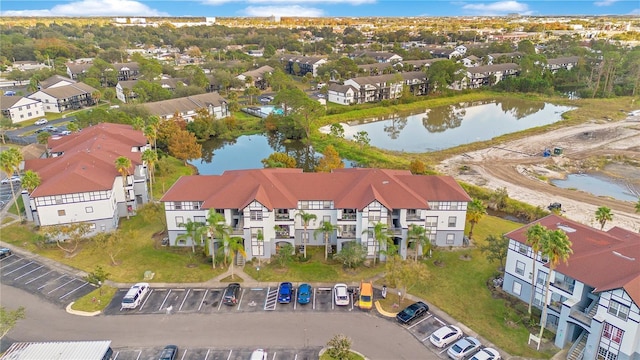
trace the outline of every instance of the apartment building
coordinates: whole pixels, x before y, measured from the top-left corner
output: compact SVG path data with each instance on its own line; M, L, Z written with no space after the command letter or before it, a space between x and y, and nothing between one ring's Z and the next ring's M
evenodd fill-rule
M183 225L189 220L205 224L209 210L213 209L223 215L234 236L239 236L243 239L245 250L249 258L270 258L283 245L288 243L298 249L303 244L323 246L325 236L313 233L326 221L337 227L329 236L329 243L335 251L340 251L345 244L354 242L366 246L370 258L379 253L380 244L365 231L379 222L387 225L393 242L402 257L413 254L407 239L407 232L410 225L426 227L430 241L439 246L461 246L463 243L467 204L471 199L453 177L414 175L405 170L365 169L361 168L339 169L329 173L308 173L298 169L275 168L226 171L221 175L198 175L181 177L160 200L164 204L170 245L191 246L191 240L175 240L186 232ZM302 212L314 214L317 218L305 226L300 215ZM213 239L216 248L219 239Z

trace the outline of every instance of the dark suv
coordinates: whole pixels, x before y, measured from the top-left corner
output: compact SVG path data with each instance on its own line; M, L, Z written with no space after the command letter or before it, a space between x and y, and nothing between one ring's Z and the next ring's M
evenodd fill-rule
M177 356L178 351L178 347L175 345L167 345L162 351L158 360L175 360Z
M230 283L224 291L222 300L224 304L229 305L236 305L238 302L238 296L240 288L241 288L239 283Z

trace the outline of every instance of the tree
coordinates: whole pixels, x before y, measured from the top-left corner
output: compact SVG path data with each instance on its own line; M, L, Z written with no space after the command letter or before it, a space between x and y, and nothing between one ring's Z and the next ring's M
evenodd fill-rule
M0 306L0 340L16 325L18 321L25 318L25 308L21 306L17 309L12 311L8 311L4 306Z
M324 238L325 248L325 261L329 260L328 259L330 234L331 235L337 228L337 226L332 224L331 223L327 221L323 221L320 225L320 227L315 230L314 231L314 239L317 234L322 233ZM305 254L305 259L306 257L306 252Z
M183 161L185 166L187 165L187 161L199 158L202 156L202 146L197 141L196 137L191 133L185 130L180 130L171 137L169 139L169 145L168 143L169 152L175 157Z
M598 221L601 226L602 231L607 221L611 221L613 219L613 215L610 208L603 206L601 206L596 210L595 215L596 220Z
M332 123L330 127L330 135L338 138L344 138L344 127L339 123Z
M323 153L323 157L319 161L318 165L316 167L316 172L330 172L335 169L339 169L344 168L345 165L336 149L332 145L328 145L325 149Z
M336 260L341 262L346 268L354 269L361 265L364 261L366 259L367 251L366 247L354 241L352 241L344 244L342 248L333 258Z
M129 199L127 188L127 178L130 173L130 169L132 165L131 161L128 157L120 156L115 161L115 166L117 170L120 174L122 178L124 196L127 214L127 219L131 218L128 206L128 197Z
M80 240L82 239L91 231L90 224L85 222L80 222L76 223L71 223L63 225L54 225L41 227L42 234L49 239L56 242L57 247L64 251L68 257L71 255L77 250Z
M475 226L487 213L486 208L482 200L478 199L474 199L468 204L467 215L467 220L469 221L470 225L469 235L469 239L473 239L473 230Z
M22 187L28 191L30 193L32 193L41 183L41 179L38 173L37 173L32 170L27 170L23 175L21 181Z
M394 288L401 289L403 301L409 291L418 285L427 281L430 275L426 266L420 263L402 260L400 256L394 255L389 258L385 266L386 278L392 285Z
M240 253L245 259L247 255L244 249L244 243L242 237L234 236L235 237L230 237L227 246L227 256L230 258L231 278L234 279L234 267L237 253Z
M374 249L374 266L380 250L383 245L388 245L390 238L390 232L386 224L379 222L376 223L372 222L370 223L373 224L373 228L365 229L362 233L374 238L375 242Z
M107 272L99 265L95 266L95 270L87 274L84 278L87 282L98 286L100 290L100 295L102 295L102 286L107 278L111 275L111 274Z
M158 155L156 151L150 149L146 149L142 154L141 160L147 163L147 167L149 175L149 179L150 191L149 190L151 202L153 200L153 178L155 171L155 166L158 161Z
M303 210L302 210L296 214L296 216L300 216L302 224L304 229L304 233L302 241L303 245L303 254L304 258L307 258L306 245L307 247L308 238L309 234L308 236L307 228L311 220L315 220L317 219L317 215L310 213L308 213Z
M327 342L327 352L329 356L333 359L342 360L346 360L350 359L351 349L352 340L343 334L337 334Z
M226 224L226 220L223 214L217 212L214 208L210 208L207 215L208 230L211 236L211 244L209 249L212 259L212 265L215 270L215 247L214 245L215 239L224 239L229 236L230 232L230 227Z
M425 254L429 252L431 246L431 242L428 236L428 230L422 226L411 224L409 227L407 234L407 238L411 247L414 251L414 261L417 262L419 249L422 248L422 253Z
M547 310L547 306L550 290L550 281L552 273L560 261L567 263L570 255L573 251L571 247L573 245L564 231L557 229L558 230L548 231L541 248L543 257L548 258L549 268L549 273L546 279L545 292L545 298L542 305L541 326L540 332L538 337L541 338L543 334L546 323Z
M271 153L269 157L261 160L263 164L264 168L296 168L297 162L296 164L296 159L285 153L277 152Z
M6 132L14 128L16 126L10 118L2 116L0 119L0 135L2 139L2 143L6 145L5 136Z
M412 174L420 175L426 173L426 165L420 160L416 159L411 162L409 166L409 170L410 170Z
M23 159L22 153L16 148L12 147L10 149L0 152L0 169L9 177L18 172L19 171L19 167ZM14 190L13 181L9 181L10 188L12 194L13 202L18 210L18 216L20 221L22 221L20 208L16 201L16 195Z
M129 243L128 239L134 238L137 234L133 232L129 232L125 233L121 230L110 232L101 232L92 237L91 241L94 251L100 254L106 254L108 255L112 266L117 266L119 263L116 258L121 252L125 250Z
M370 139L367 132L365 131L360 131L353 136L353 140L360 146L360 149L362 149L370 144Z
M500 266L500 270L504 268L504 262L507 256L508 247L509 241L508 237L503 235L499 236L493 235L488 235L486 239L486 244L480 246L479 248L482 253L486 253L486 259L490 262L498 261Z
M293 258L294 251L294 247L290 243L286 243L285 245L279 247L278 251L277 252L274 257L274 260L278 263L280 267L285 267Z
M38 133L36 137L36 141L40 144L47 144L50 137L52 136L50 132L46 131L45 131Z
M545 241L548 234L548 229L540 224L538 223L527 229L526 233L527 239L527 244L529 244L532 250L533 266L532 271L534 280L536 276L536 263L539 252ZM532 285L530 300L528 306L528 313L531 314L531 310L534 298L535 292L535 281L532 281L531 287Z
M635 205L635 211L636 213L640 213L640 198L639 198Z
M255 95L259 95L261 90L254 86L250 86L244 90L244 95L249 96L250 101L250 105L254 104L253 103L253 99Z
M181 240L187 240L191 239L192 253L195 253L195 245L201 246L202 244L204 234L207 230L203 223L198 222L194 222L190 219L187 219L186 223L179 224L180 227L184 227L186 232L185 234L178 235L176 238L176 243Z

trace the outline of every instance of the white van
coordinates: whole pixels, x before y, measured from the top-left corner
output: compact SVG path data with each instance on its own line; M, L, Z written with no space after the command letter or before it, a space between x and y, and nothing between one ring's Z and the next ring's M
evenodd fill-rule
M134 309L138 307L141 303L144 298L149 291L149 283L137 283L128 290L121 303L121 307L124 309Z

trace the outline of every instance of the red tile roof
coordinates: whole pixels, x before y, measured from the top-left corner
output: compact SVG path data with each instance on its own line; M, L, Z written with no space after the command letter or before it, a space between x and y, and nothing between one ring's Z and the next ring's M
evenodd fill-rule
M526 230L537 222L551 230L563 229L571 241L573 253L568 259L567 264L560 262L557 266L557 271L595 288L594 293L615 289L623 288L631 297L636 304L640 305L640 236L624 229L614 228L607 232L602 231L556 215L550 215L507 234L509 238L526 244Z
M31 197L37 197L105 190L111 190L116 177L120 175L115 166L116 159L121 156L125 156L131 160L132 164L131 173L136 165L142 164L141 152L132 152L132 147L140 147L145 145L147 141L141 131L134 130L128 125L102 123L83 130L71 135L49 140L49 147L52 152L64 153L62 156L42 159L25 160L25 169L37 172L41 179L41 184L32 192Z
M466 202L471 200L464 190L449 176L428 176L412 175L409 171L376 169L343 169L335 170L331 173L306 173L299 169L252 169L227 171L220 175L198 175L181 177L164 196L161 201L204 201L203 208L223 208L242 209L255 200L270 209L279 208L297 208L297 200L333 200L336 208L355 208L362 209L376 199L389 209L428 209L427 201L457 201Z

